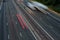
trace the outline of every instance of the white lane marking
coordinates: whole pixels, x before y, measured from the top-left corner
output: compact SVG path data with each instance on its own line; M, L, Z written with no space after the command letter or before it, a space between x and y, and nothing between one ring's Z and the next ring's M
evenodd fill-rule
M10 39L9 34L8 35L8 39Z
M42 28L40 24L38 23L37 22L31 15L26 12L28 15L28 17L29 15L31 19L35 21L34 22L46 33L52 40L54 40L54 38L52 38L52 36L48 34L46 30Z
M37 24L40 26L38 23ZM44 30L43 27L42 29ZM51 38L54 40L52 37ZM16 6L16 5L15 4L15 6ZM34 18L33 17L33 19L34 19ZM48 34L48 33L47 32L47 34Z
M17 22L16 23L17 25Z
M28 14L32 19L33 20L34 20L34 21L45 33L53 40L55 39L53 38L42 28L40 24L36 22L36 19L35 21L34 18L29 14Z
M22 33L20 31L20 35L22 38Z
M8 23L5 24L8 26Z
M1 2L0 9L1 10L3 2Z
M36 40L41 40L41 39L34 29L33 29L32 25L28 22L26 18L23 16L23 17L25 20L28 26L31 26L29 27L28 28Z
M60 21L60 19L56 17L49 13L47 14L56 20Z

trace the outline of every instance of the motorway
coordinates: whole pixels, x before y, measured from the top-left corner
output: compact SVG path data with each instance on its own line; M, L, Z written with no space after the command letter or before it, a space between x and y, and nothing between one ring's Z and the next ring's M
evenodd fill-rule
M46 14L42 12L37 10L35 11L32 10L32 14L31 12L30 14L36 22L44 28L54 39L55 40L60 40L60 32L59 29L60 31L60 16L58 16L48 11L46 13L48 12L48 14ZM55 17L56 17L59 18L59 20L56 19ZM53 15L54 17L50 16ZM28 13L30 11L29 9ZM27 9L26 8L26 10L27 10Z
M42 12L38 10L32 10L29 8L23 3L21 3L16 0L4 0L7 2L3 2L0 12L0 40L60 40L60 16L58 16L49 11L44 9L46 11L44 14L44 11ZM47 13L47 14L46 15L46 13Z
M6 1L8 2L4 2L2 8L1 12L0 15L1 13L0 22L0 33L1 31L0 36L0 40L35 40L35 39L29 30L30 29L25 29L27 28L23 29L21 26L21 25L18 20L16 16L16 14L18 14L15 7L14 6L11 0L7 1L9 0Z
M60 16L58 16L55 14L49 11L47 11L45 10L47 14L43 13L42 12L37 10L35 11L32 10L28 10L27 6L26 8L24 9L28 11L28 16L30 13L30 17L31 15L33 19L46 30L55 40L60 40L60 30L59 32L60 28ZM30 24L34 24L36 27L36 24L32 23ZM30 18L29 21L31 22ZM27 16L27 14L25 15ZM31 12L32 12L32 13L31 14ZM51 17L51 15L52 15L52 16ZM27 19L28 19L29 18L27 18ZM33 21L32 20L32 22L33 22ZM36 31L36 30L35 29L35 31Z

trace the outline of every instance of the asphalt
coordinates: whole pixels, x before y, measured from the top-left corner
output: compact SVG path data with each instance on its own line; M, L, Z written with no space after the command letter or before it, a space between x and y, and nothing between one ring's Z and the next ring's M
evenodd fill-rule
M4 5L3 3L2 9L0 11L0 33L1 31L0 35L0 39L4 40L3 39L3 20L4 22L3 18L4 10Z
M59 22L53 18L48 14L44 14L44 13L37 11L33 11L33 10L31 11L35 14L33 15L34 14L30 14L37 22L38 23L51 35L55 40L60 40L60 31L59 33L60 27L60 22ZM51 12L46 11L49 13ZM51 13L51 15L52 15L52 14Z
M35 21L30 18L32 17L29 17L30 12L29 14L29 12L25 13L26 11L27 10L23 10L26 8L22 5L23 6L19 8L23 11L25 12L23 14L32 26L34 29L39 35L42 40L52 40L48 37L50 36L48 36L43 32L41 28L39 28L39 26L34 22ZM35 19L36 15L34 16L35 13L39 13L36 11L36 12L32 10L34 12L32 13L31 14L33 18L33 15ZM37 18L34 20L39 20ZM21 6L20 4L19 6Z
M23 36L20 40L25 40L23 39L28 40L34 40L33 36L32 35L27 28L27 31L26 29L24 30L20 27L18 25L20 24L18 24L17 23L18 29L19 30L21 30L17 33L20 34L20 32L21 32ZM17 13L16 13L14 17L16 23L17 20L17 22L19 21L15 18ZM12 12L14 11L13 9ZM12 8L12 7L11 6L11 8ZM13 15L14 15L14 14L13 13ZM20 26L21 26L22 25L20 25ZM20 28L21 29L19 29L19 28Z
M18 14L18 13L12 1L13 0L4 0L7 2L4 2L1 10L0 13L1 17L0 15L0 32L1 32L0 36L0 40L35 40L35 39L31 33L29 29L22 29L22 27L17 18L16 14ZM20 8L20 10L21 10L21 9ZM22 12L23 14L23 11Z
M3 2L2 6L0 11L0 40L36 40L29 29L29 28L26 29L26 28L24 29L22 28L23 26L26 27L27 25L24 24L25 21L22 16L24 16L24 18L26 18L30 24L34 28L34 30L39 36L41 38L41 40L52 40L41 28L42 27L53 38L54 38L54 40L60 40L60 21L59 20L60 20L60 17L54 14L51 12L50 11L44 10L49 13L47 14L42 13L41 11L38 11L38 10L31 10L31 12L29 10L27 11L27 9L22 4L17 4L16 0L4 0L5 2ZM18 17L16 16L18 14L19 15ZM19 8L17 9L17 7ZM18 18L20 18L19 20ZM51 15L53 15L51 16ZM19 17L19 16L21 16ZM35 19L33 20L33 19ZM59 19L57 20L57 19ZM22 20L20 21L20 20ZM40 24L38 25L38 24ZM39 26L39 25L41 25ZM42 26L40 27L40 26ZM14 3L15 2L15 3ZM29 12L28 11L29 11ZM21 18L22 17L22 18ZM22 21L23 20L23 21ZM23 21L24 21L24 22ZM23 24L23 25L22 24ZM29 27L30 27L30 26Z
M30 10L27 11L31 13L27 13L32 16L31 17L33 17L34 20L35 20L38 24L41 25L42 28L43 28L44 30L46 30L47 33L48 33L49 35L51 35L52 38L54 38L54 40L60 40L60 31L59 30L60 30L60 16L59 16L50 11L48 11L48 10L42 9L46 11L46 13L43 13L45 11L42 12L38 10L31 10L32 11L32 13L30 12ZM31 22L32 20L29 20L31 22L31 24L34 24L35 25L35 29L38 26L32 22ZM26 14L26 17L27 17L27 14ZM27 19L29 19L27 18ZM30 8L29 8L30 9ZM26 10L27 10L27 9ZM47 13L47 14L46 13ZM39 27L38 27L39 28ZM36 31L36 30L35 30ZM41 31L40 32L41 32Z

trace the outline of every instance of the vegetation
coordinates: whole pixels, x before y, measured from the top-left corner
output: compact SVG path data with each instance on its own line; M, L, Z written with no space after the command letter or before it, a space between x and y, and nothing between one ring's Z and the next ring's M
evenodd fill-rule
M60 13L60 0L34 0L40 2L46 5L52 9Z

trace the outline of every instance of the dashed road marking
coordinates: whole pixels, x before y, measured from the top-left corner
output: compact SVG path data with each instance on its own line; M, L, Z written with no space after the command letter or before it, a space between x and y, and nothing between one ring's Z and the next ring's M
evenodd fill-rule
M8 35L8 39L10 39L9 34Z
M8 26L8 23L5 24Z
M17 25L17 22L16 23Z
M22 38L22 33L20 31L20 35Z

